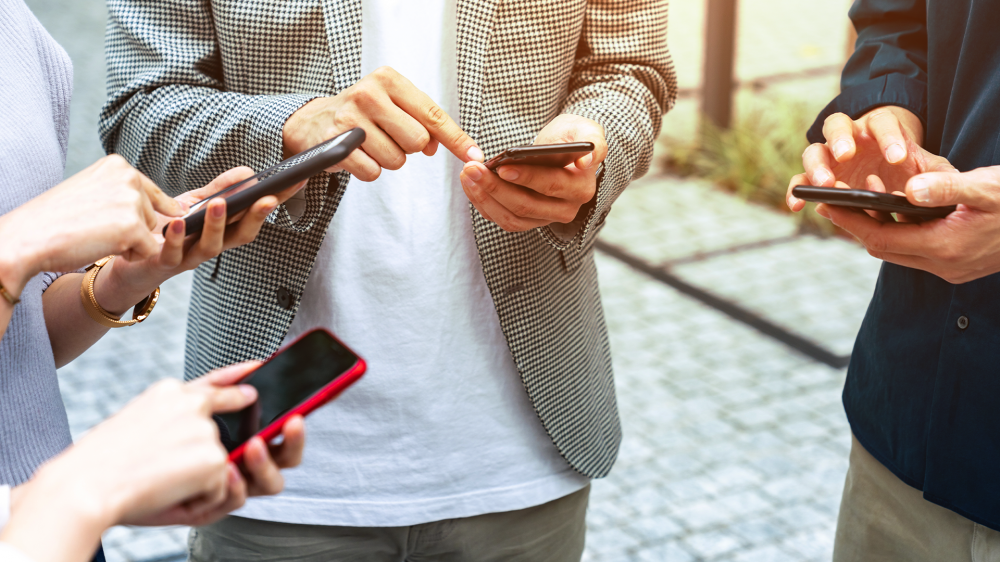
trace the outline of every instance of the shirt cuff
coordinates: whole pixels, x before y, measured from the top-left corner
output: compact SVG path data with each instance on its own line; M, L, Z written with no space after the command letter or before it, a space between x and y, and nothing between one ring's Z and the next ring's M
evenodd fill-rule
M826 117L836 113L844 113L855 120L874 108L891 105L908 109L920 118L926 129L927 113L927 83L899 74L888 74L845 89L842 93L823 109L807 133L807 137L810 143L824 143L823 127Z
M0 542L0 560L7 562L35 562L18 549L4 542Z

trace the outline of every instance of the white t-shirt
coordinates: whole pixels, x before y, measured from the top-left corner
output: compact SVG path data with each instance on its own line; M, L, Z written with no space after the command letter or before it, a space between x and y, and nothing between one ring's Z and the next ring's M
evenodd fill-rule
M341 397L307 418L307 444L302 466L286 472L286 489L279 497L253 499L237 515L292 523L349 526L399 526L533 507L578 491L589 482L562 459L531 405L500 328L476 248L467 199L458 180L462 162L442 147L435 156L410 155L401 171L384 171L375 183L352 181L329 228L286 341L318 325L328 328L368 361L368 373ZM393 66L458 120L455 0L363 0L362 75L384 65Z

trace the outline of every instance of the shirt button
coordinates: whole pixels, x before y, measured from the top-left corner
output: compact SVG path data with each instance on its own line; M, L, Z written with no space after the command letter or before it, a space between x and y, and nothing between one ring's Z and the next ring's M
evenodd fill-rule
M959 317L957 321L957 325L959 329L964 330L968 327L969 323L969 319L965 316L964 315Z

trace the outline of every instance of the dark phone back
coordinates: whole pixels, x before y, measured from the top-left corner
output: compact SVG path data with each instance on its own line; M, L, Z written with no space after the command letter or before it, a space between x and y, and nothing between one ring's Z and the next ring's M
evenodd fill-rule
M802 200L833 205L894 213L901 213L909 216L929 219L934 218L942 218L955 211L956 206L938 207L920 207L912 204L904 197L896 195L862 190L818 187L814 186L798 186L793 188L792 195Z
M500 166L514 164L553 167L565 167L579 158L594 150L594 144L589 142L571 143L514 147L507 150L485 163L487 169L494 170Z
M205 216L208 201L221 197L226 199L228 215L236 214L252 206L254 202L265 196L276 194L337 164L346 158L365 141L366 135L363 129L355 128L317 145L285 160L249 178L220 191L192 206L193 211L184 217L186 235L198 233L203 229ZM163 233L167 234L165 225Z

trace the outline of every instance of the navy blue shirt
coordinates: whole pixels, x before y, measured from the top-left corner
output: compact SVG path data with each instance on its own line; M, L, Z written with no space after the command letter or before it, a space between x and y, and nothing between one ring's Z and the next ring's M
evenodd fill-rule
M923 491L925 498L993 529L1000 530L1000 273L961 285L952 285L929 273L886 263L882 268L875 292L854 347L843 398L850 425L861 444L904 482ZM961 171L1000 164L1000 2L964 0L856 0L849 14L859 33L858 49L842 72L842 94L823 111L807 135L812 142L824 142L821 125L828 114L841 111L855 118L878 106L897 105L914 111L925 122L925 149L944 156Z

